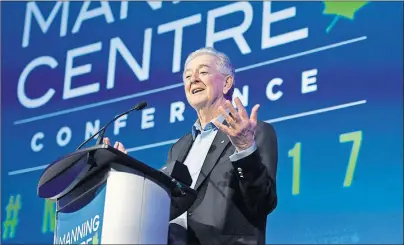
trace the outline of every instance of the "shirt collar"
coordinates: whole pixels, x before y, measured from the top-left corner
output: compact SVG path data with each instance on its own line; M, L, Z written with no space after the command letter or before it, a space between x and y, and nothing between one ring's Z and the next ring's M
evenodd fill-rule
M217 130L217 127L212 123L215 121L219 121L217 122L223 123L224 119L224 117L223 115L219 115L219 116L210 121L205 127L206 128L202 129L200 123L199 119L198 118L192 127L192 134L194 140L200 132L201 133L203 131ZM229 110L226 110L227 113L229 113Z

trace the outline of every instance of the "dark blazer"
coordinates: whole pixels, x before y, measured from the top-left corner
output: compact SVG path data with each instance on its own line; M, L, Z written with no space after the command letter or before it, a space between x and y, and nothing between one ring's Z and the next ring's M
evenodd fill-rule
M258 121L255 139L257 150L249 156L235 162L230 161L229 156L235 153L235 148L231 143L227 135L219 130L210 148L194 189L198 192L196 200L188 211L188 231L175 224L170 224L169 239L169 244L200 244L204 245L227 244L265 244L265 236L267 215L273 211L277 205L276 181L277 163L277 139L276 134L272 126L262 121ZM169 151L167 164L176 160L182 161L192 146L193 140L191 132L178 140ZM179 233L187 233L188 241L183 243L179 239Z

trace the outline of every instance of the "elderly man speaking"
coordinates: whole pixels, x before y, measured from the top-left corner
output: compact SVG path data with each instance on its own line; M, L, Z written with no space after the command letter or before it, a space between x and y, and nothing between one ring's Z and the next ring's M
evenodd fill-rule
M202 48L190 54L186 60L183 73L184 87L188 102L195 110L198 118L192 127L189 133L180 138L171 148L168 154L168 164L175 161L186 152L184 164L188 167L193 181L191 187L197 191L197 198L188 211L171 221L169 239L169 244L201 244L205 245L220 244L265 244L265 236L267 215L273 211L277 205L276 181L277 159L277 139L276 134L272 126L257 119L259 105L254 105L249 116L239 98L235 98L236 110L231 103L235 82L234 70L228 57L212 48ZM123 143L116 142L114 147L126 153ZM110 143L107 137L105 143Z

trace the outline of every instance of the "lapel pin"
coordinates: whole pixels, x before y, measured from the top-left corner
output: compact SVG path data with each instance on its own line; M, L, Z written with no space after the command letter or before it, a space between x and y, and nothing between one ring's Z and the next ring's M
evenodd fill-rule
M223 145L224 141L224 140L222 140L221 142Z

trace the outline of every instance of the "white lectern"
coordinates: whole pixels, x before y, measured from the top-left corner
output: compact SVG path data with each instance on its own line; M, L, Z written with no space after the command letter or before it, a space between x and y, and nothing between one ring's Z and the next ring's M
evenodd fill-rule
M50 165L41 176L38 186L38 196L44 198L56 201L56 224L54 238L54 244L167 244L167 240L170 217L170 212L173 208L172 198L188 198L196 194L193 190L170 176L143 163L107 145L103 144L79 150L61 158ZM185 210L189 207L180 207ZM177 205L174 209L178 209Z

